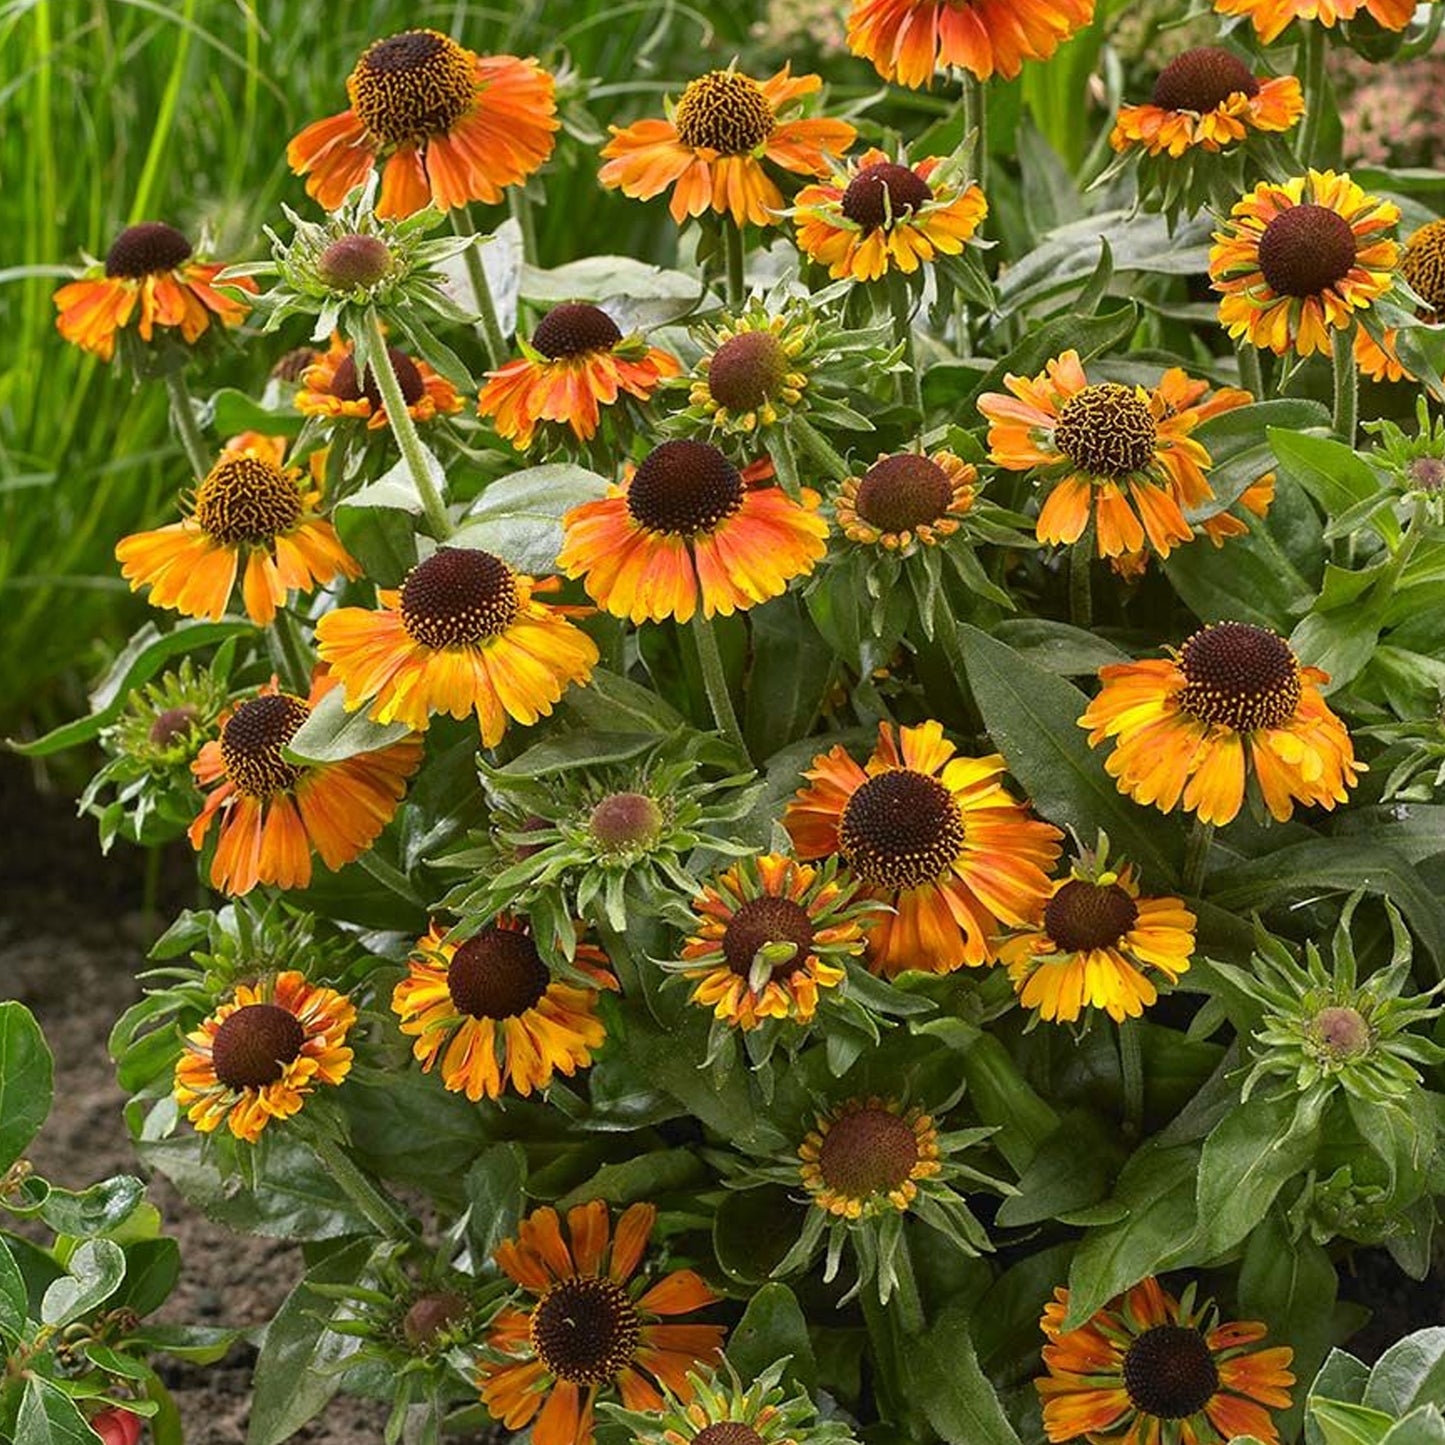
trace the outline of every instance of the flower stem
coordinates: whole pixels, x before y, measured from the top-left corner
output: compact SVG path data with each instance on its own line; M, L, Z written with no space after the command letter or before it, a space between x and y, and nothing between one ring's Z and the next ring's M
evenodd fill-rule
M1085 532L1070 548L1069 561L1069 586L1070 620L1075 627L1087 630L1092 626L1092 604L1091 571L1094 536L1094 525L1092 519Z
M400 1204L374 1185L341 1144L323 1126L306 1131L307 1141L332 1179L358 1210L379 1233L393 1239L412 1240L416 1236Z
M848 479L852 474L849 464L822 434L803 415L793 417L790 425L803 449L832 477L840 482Z
M735 310L743 304L746 292L744 247L745 239L742 227L730 221L724 221L722 226L725 248L727 297L729 306Z
M408 409L403 392L390 358L379 316L374 309L367 312L369 364L382 398L390 425L420 498L429 528L437 539L443 539L451 533L452 527L443 499L433 480L430 468L430 455L424 446Z
M1263 399L1264 385L1260 355L1257 349L1247 342L1240 342L1236 348L1239 377L1241 387L1249 392L1256 401Z
M1118 1024L1118 1040L1124 1103L1124 1125L1127 1135L1132 1139L1138 1139L1142 1127L1143 1118L1144 1088L1141 1042L1138 1024L1132 1020Z
M964 136L977 132L973 158L974 179L981 189L987 190L988 174L987 93L987 83L967 73L963 79Z
M796 456L793 449L792 439L786 425L780 425L770 429L768 449L778 483L786 494L795 501L801 500L801 489Z
M1203 823L1196 816L1187 839L1184 867L1183 886L1186 895L1196 898L1202 896L1207 861L1215 830L1215 825Z
M282 608L277 613L274 631L277 638L287 680L291 688L303 698L309 693L312 668L306 659L306 652L300 636L296 618L289 610Z
M465 207L450 211L454 234L474 237L472 242L463 254L468 276L472 287L479 316L477 331L485 352L490 370L498 370L507 358L507 347L500 326L477 237Z
M1319 137L1325 113L1324 94L1326 43L1324 28L1318 22L1303 26L1300 68L1303 77L1303 86L1306 110L1300 133L1299 157L1307 164L1316 163Z
M513 218L517 221L521 240L523 261L535 266L537 257L536 231L532 205L524 185L515 185L508 190L509 209Z
M693 632L705 687L713 715L719 729L746 760L750 756L730 695L712 621L699 609L693 616Z
M1334 370L1333 429L1349 446L1354 447L1358 416L1358 373L1355 361L1353 343L1354 327L1336 329L1333 335L1333 366Z
M166 373L165 383L169 399L171 416L178 436L197 481L202 480L210 470L209 449L196 419L193 403L182 372L178 370Z
M900 401L917 414L920 430L923 424L923 403L920 380L916 365L911 319L912 315L912 300L907 281L902 273L892 272L887 281L895 341L903 347L904 370L899 374Z

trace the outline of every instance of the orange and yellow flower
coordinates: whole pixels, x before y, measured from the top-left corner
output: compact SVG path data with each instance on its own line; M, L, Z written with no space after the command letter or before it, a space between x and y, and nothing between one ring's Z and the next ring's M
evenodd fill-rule
M607 1035L596 1009L600 989L618 990L601 950L579 943L573 965L594 982L591 988L557 980L541 957L527 921L503 913L492 924L461 942L448 941L446 929L434 921L408 961L408 976L396 984L390 1001L403 1033L414 1037L413 1053L427 1073L438 1063L445 1088L475 1101L499 1098L509 1087L524 1097L549 1085L556 1071L570 1077L580 1068L587 1068Z
M345 996L330 988L310 983L303 973L291 969L253 985L243 984L196 1029L189 1033L175 1071L174 1097L198 1131L209 1134L225 1122L234 1137L254 1145L271 1119L283 1120L297 1114L318 1084L339 1085L350 1071L353 1055L345 1040L356 1019L356 1009Z
M1416 313L1426 325L1438 325L1445 314L1445 220L1434 220L1414 231L1405 244L1400 261L1400 273L1424 304ZM1399 331L1395 328L1387 328L1378 341L1361 326L1355 335L1355 359L1359 369L1373 380L1393 382L1416 379L1400 360L1397 350Z
M533 60L509 56L478 56L436 30L407 31L372 43L362 55L346 81L350 108L305 127L287 146L287 160L294 173L307 176L306 191L325 209L334 210L380 166L383 179L375 213L382 218L405 218L431 205L445 211L477 201L489 204L502 200L504 188L520 184L550 157L558 128L554 79Z
M817 75L792 76L787 67L762 83L731 69L711 71L689 83L666 119L644 119L624 128L611 126L612 138L602 150L601 184L635 199L649 200L671 187L670 214L678 225L709 210L730 216L739 228L748 223L761 227L779 225L785 197L764 166L765 161L790 173L819 176L828 174L829 160L845 153L857 135L854 126L840 120L795 114L803 97L817 92L823 83Z
M1048 1341L1041 1352L1048 1374L1035 1382L1042 1400L1045 1435L1055 1445L1083 1437L1094 1445L1216 1445L1235 1437L1251 1437L1275 1445L1280 1439L1270 1412L1290 1407L1292 1349L1287 1347L1253 1348L1267 1335L1266 1325L1256 1322L1220 1323L1213 1303L1192 1309L1192 1289L1178 1302L1151 1276L1113 1300L1080 1327L1065 1331L1070 1291L1057 1287L1039 1323Z
M308 700L281 691L274 680L253 697L240 702L221 717L219 737L204 744L191 769L203 788L214 784L187 835L198 852L213 822L220 818L219 837L210 871L211 885L231 895L243 895L262 882L289 889L309 886L314 851L330 869L338 869L366 852L391 819L422 756L421 739L413 737L333 763L299 764L286 759L284 751L334 681L318 670Z
M1401 248L1385 234L1399 221L1399 207L1368 194L1346 175L1310 170L1306 176L1279 183L1263 182L1235 205L1223 231L1216 232L1209 262L1213 288L1220 293L1219 319L1233 338L1282 355L1293 348L1302 356L1331 351L1331 331L1352 326L1362 312L1390 290Z
M1217 153L1243 142L1251 132L1283 132L1292 128L1304 114L1304 99L1299 81L1294 76L1259 77L1233 53L1220 47L1200 47L1184 52L1158 74L1150 104L1122 106L1109 140L1114 150L1121 153L1138 147L1154 157L1166 153L1176 159L1195 147Z
M59 288L54 294L57 329L67 341L108 361L113 356L117 334L133 322L144 343L154 340L157 328L179 331L186 344L193 344L208 330L213 316L223 326L234 327L246 318L250 306L217 290L213 283L225 265L192 260L192 245L180 231L161 222L145 222L125 228L114 240L101 267L91 267L85 276ZM225 284L254 294L258 286L247 276Z
M819 497L805 490L802 503L794 502L777 486L753 487L717 447L690 440L673 440L659 446L605 498L576 506L564 517L565 540L556 565L568 578L581 578L588 595L609 612L634 621L690 620L700 605L704 617L744 610L782 594L791 579L810 573L826 551L827 522L818 514Z
M938 1133L932 1118L917 1106L906 1108L897 1101L870 1097L849 1099L839 1107L817 1117L815 1125L798 1148L800 1178L817 1208L842 1219L854 1220L908 1210L918 1195L918 1181L935 1177L942 1171Z
M682 366L673 355L646 343L637 333L625 338L614 320L601 307L582 303L566 303L553 308L539 321L529 344L522 343L523 356L488 374L488 379L478 398L478 414L491 419L499 435L511 441L518 450L527 450L541 421L567 425L578 440L588 441L598 432L602 408L614 406L624 394L642 402L649 399L663 380L679 375Z
M364 420L371 431L388 426L388 420L382 397L369 367L358 377L351 345L334 332L328 351L318 354L302 373L301 384L292 401L301 414L335 420L348 419ZM454 386L422 359L414 359L398 349L388 347L388 355L407 404L408 414L418 422L431 421L437 416L460 413L463 403Z
M911 166L894 162L884 151L874 148L826 183L806 186L798 193L794 210L799 248L811 259L828 267L832 278L873 282L894 269L909 274L942 255L958 255L987 215L989 207L981 189L975 184L959 185L936 175L944 161L933 156Z
M846 980L846 959L863 951L863 929L855 913L845 910L852 890L834 874L772 852L739 862L720 873L692 904L696 922L682 953L683 976L695 982L690 1002L712 1009L716 1018L747 1032L771 1020L811 1021L818 1010L820 991L835 988Z
M942 449L930 455L909 451L882 456L860 476L844 480L834 504L838 525L851 541L893 552L908 552L914 543L931 548L956 533L975 503L978 470L952 453Z
M940 70L960 69L985 82L996 73L1006 80L1018 76L1025 60L1048 60L1062 43L1093 20L1096 0L855 0L848 22L848 44L853 53L869 59L883 78L916 89L927 85Z
M1340 21L1352 21L1363 8L1384 29L1400 31L1408 24L1416 8L1416 0L1214 0L1216 12L1226 15L1248 16L1262 43L1271 44L1293 20L1316 21L1328 28Z
M1302 667L1287 643L1266 628L1225 621L1201 628L1167 658L1104 666L1100 671L1102 689L1079 720L1093 746L1116 740L1105 766L1124 794L1167 813L1181 804L1206 823L1227 824L1243 805L1247 777L1253 777L1271 815L1280 822L1290 819L1295 802L1334 809L1366 768L1356 761L1349 733L1320 693L1329 676L1315 667Z
M1047 1021L1072 1022L1087 1008L1101 1008L1116 1022L1138 1017L1158 1000L1157 988L1148 973L1158 971L1172 984L1188 969L1195 945L1195 917L1177 897L1142 898L1132 866L1108 868L1086 857L1068 877L1057 881L1031 929L1005 940L998 949L1021 1003Z
M427 729L432 714L445 712L459 719L475 712L484 746L496 746L512 720L528 727L550 712L570 684L587 682L599 655L594 641L567 619L576 609L547 605L536 597L560 586L555 578L535 581L486 551L445 546L410 571L398 591L380 590L380 609L345 607L326 613L317 623L317 651L345 688L345 706L351 711L368 704L370 718L381 723L401 722L419 731Z
M1210 411L1191 404L1208 388L1176 368L1167 372L1153 391L1110 382L1090 384L1077 352L1069 349L1032 379L1009 374L1004 380L1010 394L984 393L977 403L989 424L990 459L1011 471L1039 470L1045 478L1058 477L1041 509L1035 532L1040 541L1067 545L1079 541L1093 520L1098 556L1111 557L1140 550L1147 541L1162 558L1194 536L1183 512L1209 501L1214 495L1207 479L1210 454L1190 435Z
M637 1202L623 1212L609 1247L610 1219L606 1202L595 1200L568 1210L566 1240L554 1209L540 1208L520 1222L517 1239L503 1242L493 1256L498 1267L533 1299L505 1307L493 1318L486 1344L494 1357L480 1365L481 1396L492 1416L513 1432L530 1424L533 1445L592 1445L595 1403L601 1391L616 1392L629 1410L661 1410L665 1399L649 1375L684 1402L692 1398L691 1372L718 1359L725 1331L721 1325L670 1322L671 1318L707 1307L719 1298L692 1269L674 1270L650 1286L635 1277L656 1218L656 1206Z
M999 932L1031 923L1051 888L1047 874L1059 855L1060 832L1013 799L1000 780L1006 768L1002 756L958 757L938 721L912 727L879 726L879 742L865 767L858 764L840 745L817 758L782 819L802 860L840 855L861 885L861 894L889 906L868 933L868 963L873 972L891 976L912 968L941 974L995 960Z
M320 510L324 481L325 451L311 452L308 483L302 482L300 467L285 465L286 439L249 432L231 440L184 507L183 520L121 539L114 551L133 592L149 585L151 605L173 609L185 615L220 620L230 602L239 571L246 614L258 625L269 626L292 592L308 593L341 577L356 578L361 570Z

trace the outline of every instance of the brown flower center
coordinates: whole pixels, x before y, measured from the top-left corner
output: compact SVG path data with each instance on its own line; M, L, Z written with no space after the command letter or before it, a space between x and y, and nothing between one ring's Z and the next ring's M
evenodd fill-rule
M515 573L498 557L481 550L443 547L408 573L400 593L400 609L404 629L413 640L432 649L480 644L505 632L515 619L520 606Z
M648 530L685 536L710 531L741 508L745 491L739 472L717 447L690 440L675 440L662 443L638 466L627 492L627 507L635 522Z
M1152 97L1155 106L1170 111L1187 111L1203 114L1212 111L1223 104L1234 94L1242 93L1250 97L1258 95L1261 85L1248 66L1231 52L1217 47L1201 47L1186 51L1169 64L1157 78Z
M1200 1411L1219 1389L1220 1379L1213 1355L1202 1334L1197 1329L1176 1325L1159 1325L1148 1329L1134 1339L1125 1353L1122 1370L1127 1395L1138 1410L1157 1419L1184 1419Z
M1287 644L1270 630L1243 623L1225 622L1207 626L1189 637L1179 653L1179 665L1187 683L1177 696L1182 710L1199 721L1221 725L1239 733L1280 726L1294 714L1302 693L1298 661Z
M596 841L606 852L622 852L637 848L649 848L657 841L664 823L663 811L654 799L641 793L625 792L607 795L592 810L588 821L589 830Z
M196 524L210 537L225 546L268 545L297 524L303 514L303 503L294 479L270 460L247 454L231 454L219 459L197 489L193 513Z
M555 1283L533 1310L530 1322L530 1339L538 1357L553 1375L574 1385L601 1385L609 1383L633 1360L641 1335L641 1322L632 1301L622 1287L606 1277L578 1275Z
M1051 898L1045 910L1044 925L1046 933L1062 951L1077 952L1110 947L1117 944L1137 924L1138 906L1125 890L1117 884L1101 885L1075 878L1066 883Z
M421 143L430 137L447 133L471 109L477 92L475 57L444 34L430 29L404 32L373 43L361 56L346 83L354 112L371 135L386 146Z
M321 354L313 347L303 346L287 350L272 367L270 375L276 379L290 383L298 383L302 381L306 371L320 359Z
M124 228L114 240L106 256L105 271L107 276L140 279L147 275L169 271L183 263L192 253L191 244L181 232L165 223L145 222Z
M729 919L722 942L724 956L731 973L747 979L758 950L768 944L793 944L796 950L791 957L773 965L771 975L775 979L784 980L806 966L814 935L812 922L805 908L793 900L770 895L764 895L745 901Z
M1372 1042L1372 1031L1366 1019L1353 1006L1335 1005L1322 1009L1316 1014L1309 1027L1310 1036L1328 1054L1337 1060L1357 1058L1369 1052Z
M1330 207L1309 203L1283 210L1267 224L1258 244L1259 266L1269 287L1278 295L1302 298L1319 295L1344 279L1355 265L1358 243L1349 222Z
M912 1125L898 1114L880 1106L872 1105L840 1116L823 1137L818 1164L825 1185L848 1198L862 1200L876 1194L893 1192L908 1180L919 1159L918 1142Z
M1445 312L1445 219L1431 221L1413 233L1406 245L1401 264L1402 273L1411 287L1434 313Z
M385 277L391 266L391 253L385 243L377 236L354 234L337 238L324 249L316 264L321 279L329 286L341 290L370 287Z
M352 402L365 398L375 413L385 405L371 366L367 367L359 378L354 356L348 353L336 367L329 390L336 398ZM405 401L409 407L417 404L425 394L425 381L416 363L402 351L388 347L387 352Z
M676 106L673 119L681 144L696 149L711 149L723 155L741 155L751 153L772 134L776 124L774 112L756 81L730 70L715 70L694 80L685 89Z
M881 162L862 168L846 188L841 204L842 215L866 231L890 227L906 215L915 212L933 199L932 189L925 180L909 167L889 162Z
M156 715L148 732L148 741L158 747L169 747L188 735L198 718L198 711L194 706L184 705L165 709Z
M880 459L864 475L859 484L855 504L858 516L883 533L904 533L939 520L944 516L952 500L953 486L945 470L929 457L918 453L904 452Z
M1157 425L1149 407L1136 388L1113 382L1087 386L1064 403L1055 432L1055 443L1072 464L1096 476L1118 479L1147 468L1154 456L1157 439Z
M412 1350L423 1353L427 1352L441 1335L468 1317L471 1307L462 1296L452 1291L439 1291L418 1296L402 1319L402 1334Z
M714 400L730 411L743 414L754 411L772 398L781 386L788 371L788 359L782 343L771 331L761 330L740 333L722 344L708 362L708 388Z
M720 1422L707 1426L693 1438L692 1445L765 1445L762 1436L749 1425L741 1422Z
M261 799L291 788L303 774L304 768L286 760L281 753L311 714L306 701L289 694L279 693L258 696L240 703L221 730L220 749L227 776L239 792Z
M884 888L912 888L941 878L963 849L966 835L962 814L950 791L935 777L899 767L873 777L858 787L845 806L839 825L839 848L846 862L865 883Z
M550 973L530 936L518 930L491 925L458 946L448 968L447 983L449 994L458 1011L477 1019L502 1019L515 1017L534 1007L550 985Z
M533 334L532 345L550 359L566 358L591 352L611 350L622 338L622 333L613 319L599 307L583 303L565 303L552 309L539 322Z
M305 1030L295 1015L281 1006L269 1003L255 1003L236 1009L220 1024L212 1043L212 1064L218 1081L232 1089L261 1088L282 1078L287 1066L299 1056L306 1040Z

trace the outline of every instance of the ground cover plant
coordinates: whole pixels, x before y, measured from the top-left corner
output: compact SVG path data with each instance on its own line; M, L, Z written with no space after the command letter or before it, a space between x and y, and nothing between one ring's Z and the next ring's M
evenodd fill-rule
M1109 1442L1445 1441L1445 1328L1421 1328L1369 1363L1350 1350L1374 1303L1351 1286L1367 1261L1397 1280L1439 1278L1438 1199L1445 1187L1443 812L1445 497L1445 172L1363 152L1341 113L1369 76L1433 60L1445 9L1401 0L857 0L798 15L591 7L359 12L294 60L305 109L269 139L248 93L244 137L276 171L247 234L218 239L152 207L157 159L112 231L59 277L64 246L15 279L47 294L47 354L81 367L111 471L97 514L126 514L104 546L140 617L77 716L15 745L33 759L101 758L80 798L104 845L193 850L200 896L162 931L110 1041L138 1163L233 1229L304 1242L307 1272L262 1337L249 1430L254 1445L291 1439L342 1390L386 1402L386 1440L519 1439L536 1443ZM33 1231L0 1235L0 1436L31 1442L189 1438L153 1359L223 1353L226 1331L146 1324L182 1267L136 1177L52 1190L21 1157L46 1111L49 1059L30 1016L0 1008L0 1203ZM173 93L238 52L187 8L181 26L131 37L216 51L172 67ZM127 471L131 427L154 452Z

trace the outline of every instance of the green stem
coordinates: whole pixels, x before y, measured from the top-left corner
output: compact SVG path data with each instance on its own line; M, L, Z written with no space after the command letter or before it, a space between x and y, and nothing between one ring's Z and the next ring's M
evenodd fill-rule
M771 428L768 440L768 451L774 467L776 479L785 493L796 502L801 499L801 486L796 457L787 424Z
M841 482L853 475L848 463L823 435L803 415L796 415L789 424L803 448L833 479Z
M176 370L166 374L165 383L169 398L172 421L197 481L203 479L210 470L209 449L196 419L194 407L182 371Z
M1118 1025L1118 1042L1124 1098L1124 1128L1130 1138L1137 1139L1142 1129L1144 1097L1144 1086L1140 1032L1137 1022L1127 1021Z
M1236 348L1240 384L1256 401L1264 399L1264 385L1260 354L1256 348L1247 342L1240 342Z
M289 685L294 692L303 697L310 692L312 667L306 658L304 645L301 639L296 618L289 610L283 608L278 611L274 630L279 644Z
M729 307L735 310L741 307L746 295L744 246L745 239L742 227L726 220L722 224L725 248L727 296Z
M988 180L987 83L979 80L969 74L963 78L964 136L977 133L973 154L974 181L986 192Z
M1318 22L1302 26L1302 54L1299 73L1303 74L1303 86L1306 109L1300 136L1299 154L1303 161L1312 165L1318 162L1317 149L1325 112L1324 95L1326 44L1324 28Z
M719 729L742 755L746 759L750 757L730 694L712 622L700 608L693 616L693 632L705 687L713 715Z
M446 538L452 529L444 501L432 478L429 453L423 444L407 406L404 394L391 361L378 313L373 309L367 311L369 366L379 389L391 428L421 500L429 528L438 540Z
M374 1185L341 1144L321 1128L307 1130L307 1141L332 1179L376 1230L387 1237L400 1240L414 1240L415 1234L402 1207L393 1199Z
M1349 446L1354 447L1358 417L1358 374L1353 349L1354 327L1336 329L1333 335L1334 390L1333 395L1333 429Z
M517 221L521 242L523 260L530 265L535 265L537 258L537 242L533 210L525 185L516 185L508 190L509 209L513 218Z
M1183 883L1183 889L1187 896L1198 898L1202 896L1208 856L1215 832L1215 825L1203 823L1196 817L1193 822L1186 844Z
M895 271L888 278L889 297L895 341L902 346L904 369L898 376L900 401L917 415L920 431L924 421L921 382L916 365L912 324L912 299L907 280L903 274Z
M465 208L457 208L450 213L454 233L460 236L472 236L473 240L464 253L464 261L473 292L478 313L478 335L486 354L489 370L497 371L505 362L508 354L506 342L502 333L480 249L479 240Z
M1092 624L1091 564L1094 547L1094 526L1092 519L1085 532L1070 548L1069 563L1069 586L1070 620L1075 627L1087 630Z

